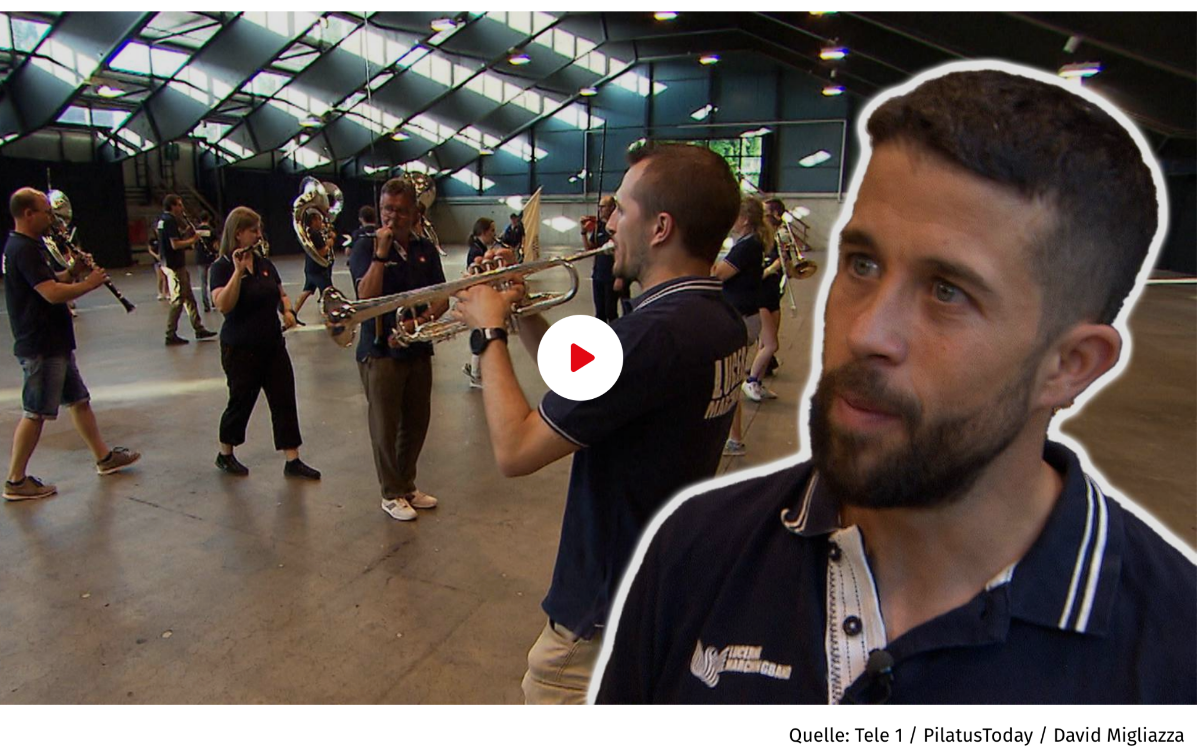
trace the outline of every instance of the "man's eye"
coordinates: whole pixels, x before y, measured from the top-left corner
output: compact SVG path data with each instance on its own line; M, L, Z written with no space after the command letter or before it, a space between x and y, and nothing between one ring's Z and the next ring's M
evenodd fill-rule
M858 276L865 277L876 275L878 272L878 265L874 260L862 255L855 255L850 260L850 266L853 273Z
M941 281L934 282L934 290L935 298L940 302L947 304L952 304L964 300L965 296L961 289L947 282Z

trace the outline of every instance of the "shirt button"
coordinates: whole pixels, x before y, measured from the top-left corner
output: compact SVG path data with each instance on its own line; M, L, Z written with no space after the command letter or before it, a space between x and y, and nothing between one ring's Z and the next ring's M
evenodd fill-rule
M837 543L831 542L830 541L828 554L831 561L836 562L840 561L842 554L840 547Z
M859 617L851 615L843 621L843 629L846 634L850 636L856 636L862 632L862 622Z

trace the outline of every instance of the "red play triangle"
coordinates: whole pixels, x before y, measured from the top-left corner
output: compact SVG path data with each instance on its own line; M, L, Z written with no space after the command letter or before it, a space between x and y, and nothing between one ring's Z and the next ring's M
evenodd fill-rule
M585 366L594 360L595 356L578 346L572 343L570 348L571 362L571 371L574 372Z

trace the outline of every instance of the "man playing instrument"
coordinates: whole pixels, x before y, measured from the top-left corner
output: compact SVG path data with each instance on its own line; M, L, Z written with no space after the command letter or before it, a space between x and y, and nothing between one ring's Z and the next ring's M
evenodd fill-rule
M621 374L609 392L588 401L572 401L549 391L536 411L530 408L515 375L506 339L512 297L483 284L461 292L456 311L472 328L472 350L481 355L485 411L496 461L505 476L526 475L574 453L559 550L550 589L542 605L548 620L530 653L522 686L528 703L582 703L617 584L643 530L663 502L679 489L715 474L746 367L746 331L738 313L723 300L720 284L708 272L738 212L739 189L724 159L708 149L680 144L649 144L634 151L606 227L615 240L614 274L639 281L646 291L634 300L632 312L611 323L625 353ZM521 318L521 339L532 354L549 325L540 315Z
M14 340L14 352L23 371L22 403L24 412L15 430L9 468L3 495L9 501L48 497L56 492L56 487L26 474L27 465L39 441L45 420L56 420L60 404L67 405L75 427L93 453L97 472L104 476L118 471L140 459L140 454L118 447L109 448L103 439L90 404L90 395L76 367L74 329L66 303L102 286L109 278L104 270L94 265L86 278L72 282L67 271L56 273L51 269L42 239L50 229L53 216L46 195L32 188L20 188L11 197L9 206L16 228L9 236L4 251L6 306Z
M431 405L433 344L427 343L399 344L388 335L398 323L395 311L362 323L356 357L368 407L369 430L384 512L396 520L409 521L417 519L416 509L431 509L437 505L437 499L416 487L417 463L428 431ZM416 192L411 182L398 177L385 183L381 191L379 212L380 228L373 236L363 235L353 245L349 265L359 300L416 289L446 281L436 246L414 232L418 216ZM409 333L418 325L435 320L448 310L448 299L412 310L404 310L399 322Z
M813 458L674 503L635 567L597 695L605 703L1196 703L1196 565L1142 518L1107 496L1079 454L1046 437L1052 418L1118 364L1123 343L1116 319L1148 257L1160 216L1151 151L1105 108L1058 83L997 70L957 70L890 97L868 114L869 157L840 240L825 312L822 374L810 406Z
M186 264L185 251L193 247L202 238L186 219L182 198L174 194L169 194L164 199L163 212L157 225L159 251L168 283L170 300L165 343L168 347L190 343L178 335L178 325L182 310L186 309L197 340L215 337L217 333L206 329L201 318L191 286L189 273Z

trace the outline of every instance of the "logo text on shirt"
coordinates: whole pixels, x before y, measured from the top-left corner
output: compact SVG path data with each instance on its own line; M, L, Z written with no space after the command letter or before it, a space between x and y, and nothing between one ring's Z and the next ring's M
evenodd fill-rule
M761 658L763 647L747 645L730 645L720 650L712 646L706 647L698 640L696 649L692 657L690 671L710 688L716 688L722 672L732 672L748 674L757 674L780 680L790 680L793 667L766 660Z
M750 348L742 348L714 363L714 385L711 398L705 414L705 419L713 419L725 415L736 406L741 394L741 386L748 373L753 361Z

